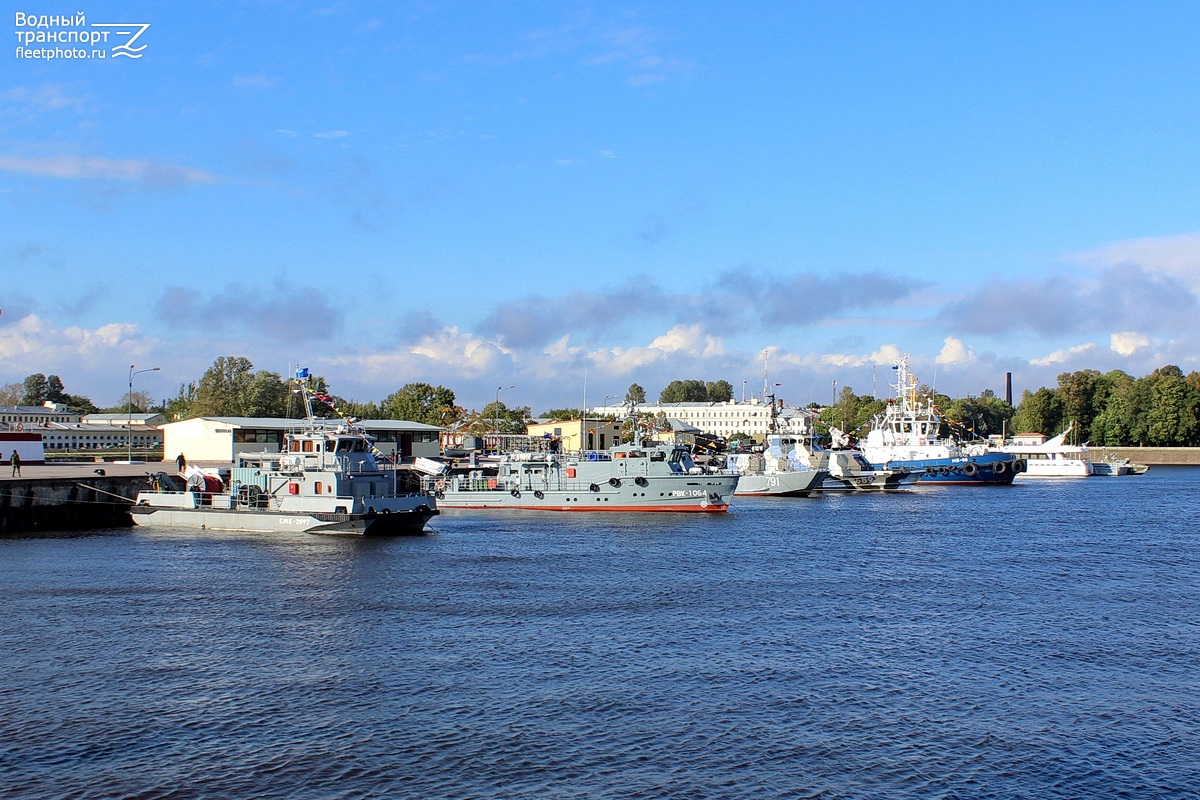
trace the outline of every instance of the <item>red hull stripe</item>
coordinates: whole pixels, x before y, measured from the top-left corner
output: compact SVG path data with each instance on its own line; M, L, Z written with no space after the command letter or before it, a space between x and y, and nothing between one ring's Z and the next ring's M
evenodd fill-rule
M644 507L646 506L608 506L600 507L573 505L574 506L550 505L529 506L525 505L448 505L442 500L439 504L440 509L515 510L586 512L592 513L603 512L636 512L643 513L666 512L698 512L710 513L728 511L728 504L709 504L706 508L695 505Z

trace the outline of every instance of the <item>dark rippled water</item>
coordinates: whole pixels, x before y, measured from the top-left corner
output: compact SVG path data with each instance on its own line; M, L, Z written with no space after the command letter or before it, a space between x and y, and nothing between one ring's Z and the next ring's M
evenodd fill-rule
M903 496L741 501L722 516L573 516L447 512L427 537L386 540L122 530L77 537L0 540L0 794L6 797L812 798L1178 798L1200 796L1200 468L1158 468L1141 477L976 488L930 487Z

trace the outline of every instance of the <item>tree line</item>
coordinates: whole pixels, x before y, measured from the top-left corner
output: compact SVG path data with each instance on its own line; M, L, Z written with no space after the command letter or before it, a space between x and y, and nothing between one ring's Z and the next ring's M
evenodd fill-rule
M1179 366L1167 365L1139 379L1117 369L1108 373L1086 370L1060 374L1057 387L1023 392L1020 404L1015 408L989 390L963 398L951 398L923 386L917 392L933 399L952 433L964 438L1035 432L1053 435L1073 424L1073 439L1096 446L1200 446L1200 372L1183 373ZM293 380L268 370L255 370L249 358L223 355L198 380L181 385L161 410L173 421L203 416L301 418L307 413ZM308 377L309 389L323 398L318 414L363 419L397 419L444 427L457 427L473 433L523 433L532 414L530 406L509 407L497 399L476 412L459 406L452 389L421 382L408 383L378 402L361 402L334 395L323 376ZM29 375L23 382L0 386L0 404L41 406L46 401L61 403L77 413L149 411L155 406L146 392L135 392L115 408L99 409L86 396L69 394L59 375ZM818 427L823 433L833 426L851 433L865 433L872 417L885 409L887 400L859 394L845 385L834 404L819 409ZM672 380L660 392L659 403L732 401L734 389L729 381ZM541 416L553 420L579 419L579 408L545 410ZM646 403L646 390L634 382L623 399L628 404Z
M1024 392L1016 408L986 389L980 395L954 399L923 386L917 390L921 396L932 399L950 429L942 433L981 438L997 434L1041 433L1051 437L1072 426L1072 440L1094 446L1200 446L1200 373L1193 371L1185 376L1178 366L1166 365L1139 379L1119 370L1102 373L1088 369L1058 375L1056 387ZM884 410L888 401L855 394L851 387L843 387L836 404L820 409L820 424L827 430L831 425L852 433L867 431L871 418Z

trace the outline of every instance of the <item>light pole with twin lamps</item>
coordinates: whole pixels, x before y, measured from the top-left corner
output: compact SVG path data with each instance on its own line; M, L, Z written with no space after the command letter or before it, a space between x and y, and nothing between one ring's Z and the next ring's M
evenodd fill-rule
M127 440L128 444L128 463L133 465L132 450L132 414L133 392L133 379L135 375L147 372L159 371L160 367L147 368L139 370L135 370L135 365L130 364L129 373L128 420Z

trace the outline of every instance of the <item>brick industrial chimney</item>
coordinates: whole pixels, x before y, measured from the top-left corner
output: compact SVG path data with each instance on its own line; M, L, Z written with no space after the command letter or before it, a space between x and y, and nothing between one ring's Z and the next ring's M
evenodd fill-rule
M1005 396L1005 400L1007 404L1012 405L1012 373L1007 371L1006 375Z

